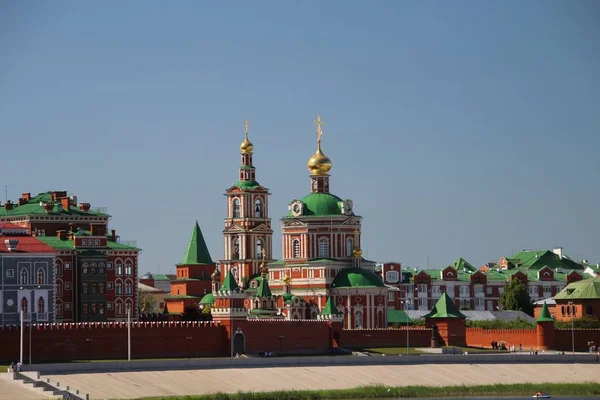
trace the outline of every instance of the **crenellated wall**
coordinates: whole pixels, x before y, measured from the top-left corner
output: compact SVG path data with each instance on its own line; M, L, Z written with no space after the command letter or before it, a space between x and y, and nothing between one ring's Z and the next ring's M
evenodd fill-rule
M507 342L507 345L514 345L518 347L521 343L524 351L532 348L536 350L538 346L537 342L536 329L493 329L471 328L466 328L466 340L467 346L491 348L491 342L494 341L498 342L503 341Z
M354 348L385 347L402 347L406 346L407 336L407 331L405 327L396 329L392 328L386 329L363 329L343 330L341 334L341 347ZM408 341L410 347L429 347L431 342L432 333L432 329L423 327L412 327L408 329Z

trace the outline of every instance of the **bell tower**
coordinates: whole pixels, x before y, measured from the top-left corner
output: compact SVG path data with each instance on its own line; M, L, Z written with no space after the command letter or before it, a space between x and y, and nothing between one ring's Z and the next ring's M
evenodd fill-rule
M258 274L264 251L266 260L272 261L272 236L271 221L269 214L268 198L270 194L268 190L256 181L256 172L253 162L253 145L248 138L248 121L245 121L245 140L240 144L241 160L238 176L238 182L225 191L227 207L227 212L223 234L224 246L224 258L221 262L221 276L226 277L229 271L240 287L244 288L251 277Z

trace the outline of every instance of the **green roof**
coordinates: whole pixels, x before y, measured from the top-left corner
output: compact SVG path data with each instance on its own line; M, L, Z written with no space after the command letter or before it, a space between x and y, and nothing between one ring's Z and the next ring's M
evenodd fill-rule
M264 278L260 280L258 289L256 295L256 297L261 298L268 297L268 298L272 297L272 293L269 287L268 280L267 278Z
M516 267L524 267L528 269L540 269L546 266L552 269L556 269L558 268L570 270L581 270L585 268L582 265L574 261L567 256L563 254L562 258L550 250L541 250L536 251L530 250L524 250L514 254L508 258Z
M554 322L554 320L551 316L548 309L546 302L544 302L540 316L535 320L538 322Z
M157 281L170 281L169 277L167 275L161 274L155 274L157 275L153 275L154 280Z
M296 296L290 293L283 293L285 294L281 295L284 300L284 303L289 303L293 302L296 297Z
M215 298L213 294L211 293L207 293L207 294L203 296L199 303L202 304L206 305L207 304L212 305L214 302Z
M409 324L413 322L406 312L402 310L388 309L387 314L388 323L394 323Z
M13 203L13 207L10 211L0 207L0 216L40 215L74 215L83 216L87 215L96 216L109 216L107 214L90 209L89 211L85 212L80 210L76 205L70 204L68 209L63 209L60 200L54 201L54 206L52 211L46 212L41 203L51 203L52 191L40 193L33 197L26 203L19 206L18 203Z
M190 238L183 260L179 265L190 265L209 264L213 264L211 257L201 231L197 221L196 222Z
M334 215L338 216L343 215L342 210L342 204L343 200L333 194L327 193L312 193L302 198L301 201L304 204L302 216L332 216ZM293 217L291 210L287 217Z
M380 276L371 271L360 268L349 268L345 269L342 269L336 276L331 286L337 288L352 287L383 287L384 284Z
M197 296L185 295L169 295L164 297L166 298L164 299L198 299L198 297Z
M321 313L321 315L339 315L340 313L337 309L331 297L328 297L326 304Z
M256 181L239 181L234 185L237 187L244 190L250 190L255 189L261 187L261 185Z
M57 236L36 236L36 238L51 247L57 250L69 250L74 249L73 245L73 241L69 239L62 240ZM139 250L139 248L107 240L107 248L117 250Z
M440 298L436 303L430 313L424 316L426 318L466 318L458 309L453 301L445 291Z
M471 264L463 258L459 258L454 262L453 267L459 271L464 272L464 270L472 271L473 272L477 271L477 269Z
M218 291L221 292L231 292L235 291L239 292L240 289L237 283L230 270L229 270L223 282Z
M576 282L570 284L560 292L554 296L554 299L561 300L584 299L600 299L600 277L596 277L589 279L583 280Z

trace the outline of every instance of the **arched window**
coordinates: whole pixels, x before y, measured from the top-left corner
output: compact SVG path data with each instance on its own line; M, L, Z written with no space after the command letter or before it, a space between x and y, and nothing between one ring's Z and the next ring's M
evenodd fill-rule
M347 257L351 257L352 256L353 248L353 239L351 238L347 238L346 241L346 255Z
M119 301L120 302L116 302L115 307L116 305L116 315L118 316L122 316L123 314L123 304Z
M39 297L38 302L38 307L37 312L40 313L45 313L45 305L43 297Z
M132 275L132 263L129 259L125 261L125 275Z
M234 240L233 259L239 259L240 257L240 243L239 238L237 238Z
M240 218L240 201L237 197L233 200L232 213L233 218Z
M319 248L319 257L325 258L329 257L329 242L327 238L320 238L318 243L319 245L318 250Z
M298 239L294 239L292 243L293 247L293 257L295 258L299 258L300 256L300 242Z
M91 263L90 268L90 274L96 274L97 272L97 270L96 263Z
M125 294L127 295L131 295L132 293L132 283L129 281L128 280L125 284Z
M123 286L122 282L116 282L115 286L116 290L116 295L122 295L123 293Z
M98 265L98 273L103 274L105 273L105 264L102 262L101 261Z
M37 284L44 284L44 272L42 268L39 268L37 274Z
M262 256L263 246L263 242L261 238L258 238L256 244L256 256L257 258L261 258Z
M116 262L115 269L116 267L115 274L118 275L122 275L123 273L123 267L122 260L121 262L120 260Z
M264 217L263 216L263 210L262 203L261 199L257 198L255 201L255 217L260 218Z
M387 271L385 276L387 282L394 283L398 282L399 278L399 274L398 271Z
M355 317L354 324L354 328L359 329L357 328L362 328L363 316L362 310L356 310L354 314L354 319Z
M62 316L63 314L63 304L61 300L57 300L56 305L56 315L58 316Z
M28 307L28 302L26 297L23 297L21 303L21 311L24 311L22 312L27 313Z
M86 263L85 262L82 266L82 273L84 274L88 274L89 268L88 264Z
M28 272L26 268L22 268L20 272L20 284L28 284Z

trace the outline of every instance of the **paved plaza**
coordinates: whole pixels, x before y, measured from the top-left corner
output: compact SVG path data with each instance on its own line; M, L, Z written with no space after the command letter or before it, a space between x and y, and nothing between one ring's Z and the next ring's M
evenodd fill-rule
M261 391L314 389L337 389L357 387L361 385L380 384L393 386L422 385L430 386L488 384L496 383L557 382L597 382L600 375L600 364L445 364L439 365L422 364L416 365L340 366L215 369L76 374L62 375L49 375L52 381L80 389L84 393L90 393L90 399L128 399L153 396L204 394L218 392Z

